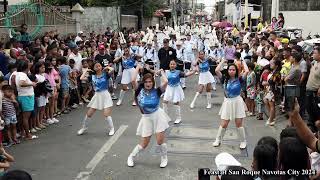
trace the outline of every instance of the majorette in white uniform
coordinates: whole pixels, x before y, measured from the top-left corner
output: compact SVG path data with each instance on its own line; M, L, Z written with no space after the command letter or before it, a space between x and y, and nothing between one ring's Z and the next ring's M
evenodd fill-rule
M194 66L195 62L195 58L194 51L193 51L196 47L195 41L194 43L191 39L191 35L190 34L187 36L187 40L184 41L184 46L183 44L185 55L185 61L188 62L192 63Z
M182 46L182 42L181 41L177 41L176 46L176 54L178 55L176 55L178 63L183 63L183 67L178 67L177 69L186 73L187 71L185 67L185 55L184 50ZM183 89L187 87L186 86L185 77L181 77L181 80L180 78L181 85Z
M206 87L207 91L207 107L205 108L210 109L211 107L211 91L210 93L211 87L211 83L214 83L215 81L214 77L213 76L210 72L209 60L204 57L204 53L203 51L199 53L198 68L200 72L199 77L199 83L198 81L199 86L199 90L196 94L193 100L190 105L190 108L194 108L197 97L201 94L204 88ZM208 87L209 85L210 87L210 88ZM204 59L199 59L202 58ZM201 58L200 56L201 54Z

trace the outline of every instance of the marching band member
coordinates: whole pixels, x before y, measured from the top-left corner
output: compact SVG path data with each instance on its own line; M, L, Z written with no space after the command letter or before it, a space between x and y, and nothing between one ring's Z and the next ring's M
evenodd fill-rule
M199 57L197 61L198 67L198 71L200 71L199 80L198 85L199 83L199 87L193 100L191 104L190 103L190 108L192 108L192 110L195 106L195 103L197 98L202 92L204 88L206 88L207 94L207 107L205 108L209 109L212 107L211 102L211 88L212 88L211 84L215 82L215 80L211 73L209 72L210 70L209 62L210 60L206 58L205 57L205 53L202 51L199 52Z
M170 70L166 70L166 74L168 81L168 85L165 91L164 97L163 100L164 100L163 105L163 109L168 115L168 102L169 102L173 103L175 108L176 114L176 119L174 123L177 124L181 122L181 108L179 103L184 100L184 93L181 86L180 85L180 80L183 76L183 78L190 76L195 73L192 71L185 73L183 71L175 69L177 68L177 63L175 60L171 60L170 63Z
M124 52L123 56L114 59L114 61L115 63L120 62L122 62L123 70L121 82L122 86L122 90L120 92L119 99L116 105L119 106L122 104L122 101L126 92L127 90L128 92L128 86L131 82L133 90L135 88L134 85L136 84L132 84L131 81L132 78L135 73L135 69L134 67L137 60L137 58L141 58L139 55L130 53L129 47L124 47ZM134 107L136 104L136 102L134 100L132 104Z
M108 66L107 67L103 69L103 67L98 61L94 66L94 70L95 74L91 75L89 78L92 83L95 93L90 102L88 105L89 108L87 112L85 117L82 122L82 127L78 132L77 134L80 135L84 134L87 130L88 126L88 122L96 111L97 110L102 110L108 125L110 128L109 134L110 136L114 135L114 128L112 119L111 114L111 107L113 106L113 102L110 94L108 91L109 85L108 81L110 78L112 74L113 68L112 68ZM86 69L88 70L81 75L80 80L88 80L88 77L86 77L87 72L92 70L88 69Z
M196 59L195 58L194 51L193 51L196 46L196 45L191 39L191 34L187 34L186 41L184 41L184 46L185 56L185 60L186 62L190 62L193 65L197 64L195 62Z
M162 85L156 89L154 86L155 84L153 76L150 74L143 75L142 82L139 86L135 84L135 98L137 102L141 112L142 116L138 125L136 134L142 138L140 143L134 148L128 157L127 162L128 167L134 167L134 160L138 153L144 150L148 145L150 141L152 134L156 134L156 138L158 146L157 147L160 151L161 156L161 160L160 167L162 168L166 167L168 162L167 151L167 146L165 142L165 131L169 126L170 117L160 108L160 96L164 91L168 83L165 73L162 69L161 71ZM133 77L132 83L136 83L136 77L138 73L142 67L139 64L136 69L135 74Z

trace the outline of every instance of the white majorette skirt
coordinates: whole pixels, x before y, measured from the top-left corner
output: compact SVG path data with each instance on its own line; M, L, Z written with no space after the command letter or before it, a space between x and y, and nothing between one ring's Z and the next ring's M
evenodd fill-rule
M164 109L159 108L158 110L153 113L149 114L142 114L142 116L138 125L136 135L143 137L148 137L152 135L153 134L162 132L166 130L169 126L168 122L171 121L170 117L162 110Z
M121 84L130 84L132 81L133 76L135 73L135 69L133 68L129 68L131 69L124 69L122 75ZM139 80L140 76L138 74L137 76L137 80Z
M214 83L215 81L215 80L212 74L208 71L206 72L200 72L199 77L199 84L201 85L205 85L210 83Z
M166 101L174 103L180 102L184 100L184 93L180 85L173 87L168 85L165 91L163 100Z
M107 91L109 90L105 90L100 92L95 92L95 93L91 100L87 106L88 107L99 110L103 110L105 109L113 106L113 102L109 92Z
M236 96L238 97L231 98L227 98L225 97L221 108L219 112L219 114L221 117L221 119L228 120L234 120L237 118L244 118L246 117L246 113L247 107L241 96Z

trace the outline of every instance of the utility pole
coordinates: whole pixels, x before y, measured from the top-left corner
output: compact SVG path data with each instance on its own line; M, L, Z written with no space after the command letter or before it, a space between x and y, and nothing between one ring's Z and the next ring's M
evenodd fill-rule
M177 20L176 5L176 0L172 0L172 10L173 24L174 24L173 27L177 26Z

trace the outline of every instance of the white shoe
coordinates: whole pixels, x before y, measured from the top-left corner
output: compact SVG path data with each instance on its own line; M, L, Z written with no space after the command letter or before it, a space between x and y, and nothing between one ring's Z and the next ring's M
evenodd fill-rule
M85 133L87 129L88 128L82 128L76 133L79 135L81 135Z
M113 136L115 132L114 128L111 128L108 135L111 136Z
M275 121L271 122L269 122L269 126L274 126L275 125Z
M270 119L269 117L265 124L267 127L270 123Z
M167 166L168 162L168 160L167 155L162 155L161 158L160 168L165 168Z
M135 101L133 101L132 106L137 106L137 105Z
M207 109L211 109L212 108L212 104L210 103L209 103L206 108Z
M216 91L216 87L213 87L213 90Z
M244 142L241 142L239 147L241 148L239 149L245 149L247 144L245 140Z
M134 160L133 156L129 155L127 161L128 168L129 167L134 167Z
M178 124L182 121L181 118L180 119L176 119L174 123L174 124Z
M79 102L79 105L83 105L83 102Z
M32 133L36 133L38 131L34 128L32 128L31 131Z
M220 146L221 143L219 139L216 139L213 143L212 145L215 147L216 147Z
M195 71L195 75L198 75L200 73L196 72Z
M51 120L55 123L59 123L60 121L58 119L54 118Z
M190 105L190 107L192 110L195 106L195 103L193 101Z
M79 106L77 104L73 104L71 107L74 109L75 109Z
M52 125L50 124L54 124L54 121L50 119L47 119L47 124Z
M118 106L119 106L123 103L122 102L121 100L117 100L119 101L115 104Z

